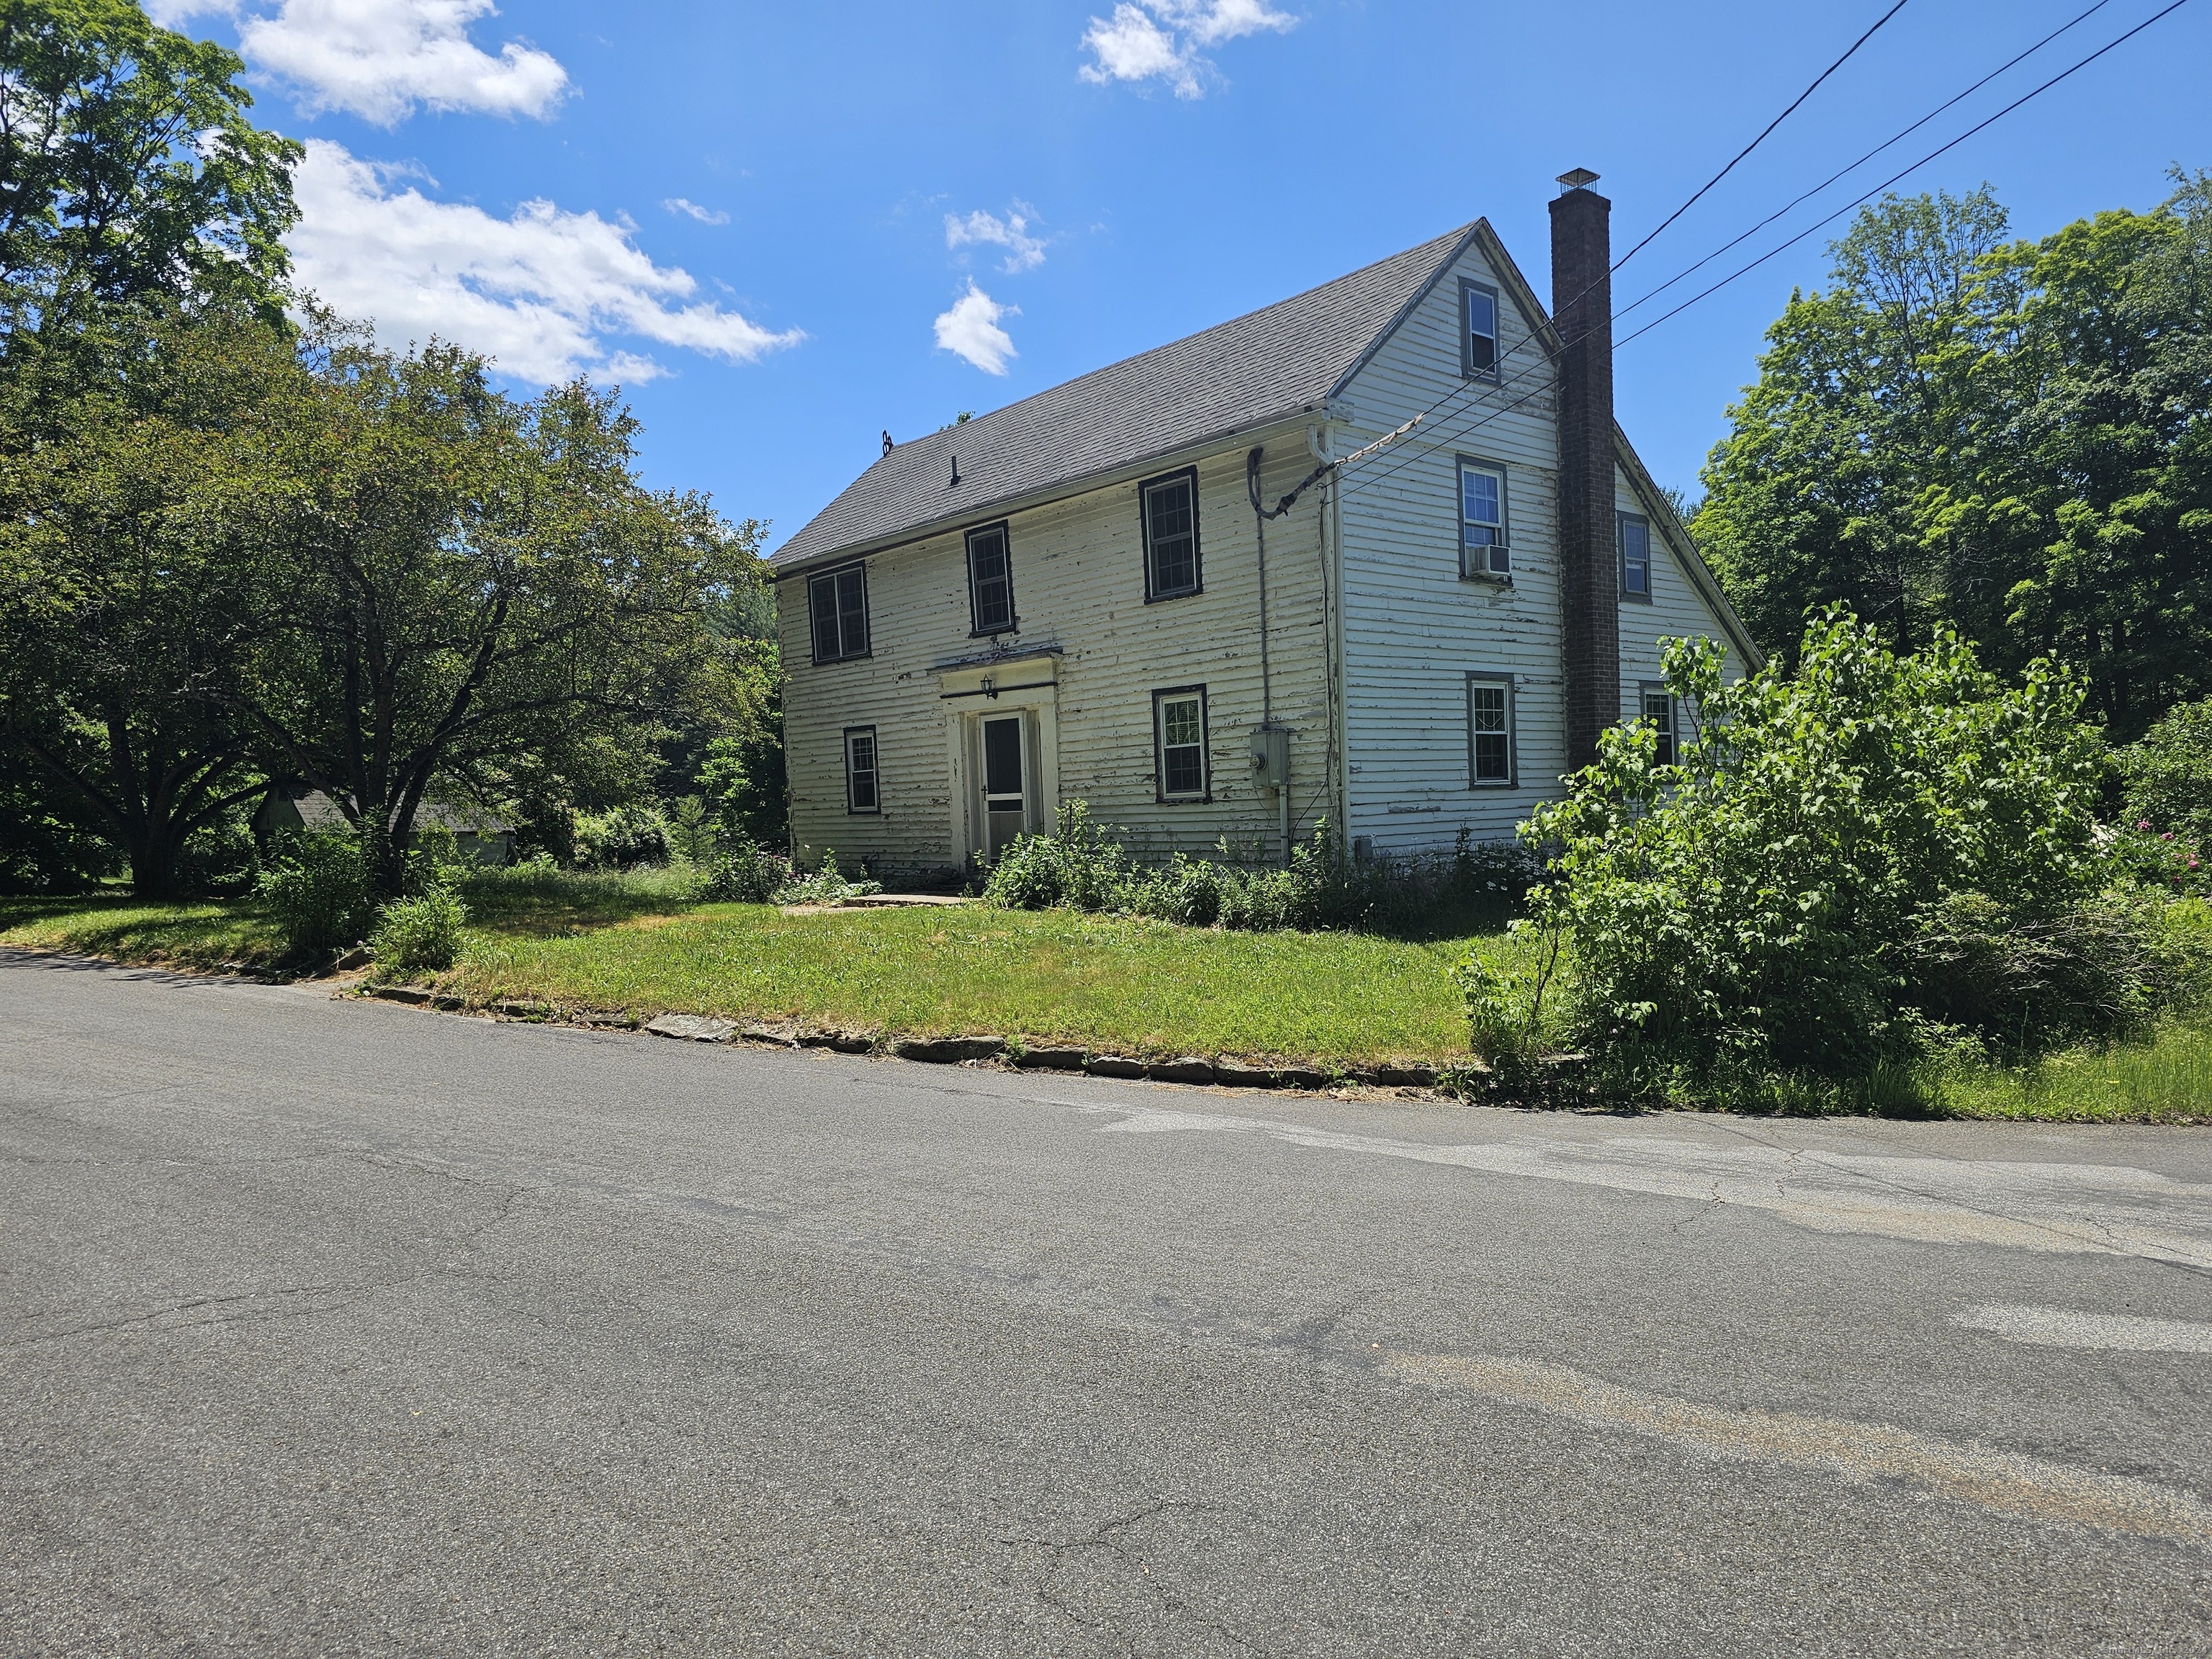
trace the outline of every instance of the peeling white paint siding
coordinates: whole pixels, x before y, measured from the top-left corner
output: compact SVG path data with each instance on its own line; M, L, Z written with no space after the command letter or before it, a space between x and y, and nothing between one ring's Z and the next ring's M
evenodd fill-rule
M1344 441L1356 448L1455 393L1405 441L1346 475L1343 506L1349 835L1371 838L1377 851L1401 852L1450 844L1462 824L1479 840L1511 838L1517 822L1556 785L1565 763L1558 562L1556 404L1541 347L1499 276L1472 246L1346 387L1360 428ZM1511 586L1460 579L1457 459L1462 455L1504 467L1507 477L1506 520L1514 570ZM1515 785L1470 787L1466 679L1470 672L1512 677L1516 722ZM1460 378L1460 278L1499 289L1501 386Z
M1001 684L1052 678L1056 769L1032 810L1043 821L1058 801L1086 799L1096 821L1127 830L1136 848L1152 856L1209 850L1223 835L1280 850L1276 799L1247 782L1249 732L1262 719L1255 534L1240 443L1198 463L1202 592L1146 605L1137 479L1008 516L1018 634L1005 642L1014 656L1057 645L1059 657L1000 674ZM848 871L858 858L887 868L960 865L968 851L961 828L964 781L949 735L953 710L1006 712L1016 700L945 699L941 665L988 651L991 641L972 638L963 536L952 532L866 557L872 656L827 665L812 663L805 571L778 580L782 652L788 673L785 723L794 840L804 863L833 849ZM1291 726L1292 806L1306 824L1327 808L1320 496L1315 492L1267 527L1271 672L1276 718ZM1206 686L1212 802L1163 805L1157 800L1152 699L1155 689ZM846 812L842 737L848 726L877 727L882 811L872 816ZM1313 467L1303 424L1267 435L1262 498L1283 495Z
M1510 839L1536 803L1558 795L1565 753L1557 518L1556 398L1531 319L1520 313L1507 283L1473 245L1346 387L1358 426L1339 440L1346 453L1429 410L1415 434L1344 477L1343 520L1349 836L1370 838L1376 850L1400 853L1449 846L1463 825L1476 840ZM1617 471L1618 507L1653 519L1653 601L1621 604L1622 714L1640 709L1639 684L1656 678L1662 635L1728 635L1690 581L1650 503L1642 502L1626 471ZM1460 578L1459 458L1500 465L1507 476L1507 538L1513 551L1511 586ZM1472 673L1512 678L1516 776L1510 788L1471 783L1466 678ZM1502 383L1493 386L1460 378L1460 281L1463 276L1499 290Z

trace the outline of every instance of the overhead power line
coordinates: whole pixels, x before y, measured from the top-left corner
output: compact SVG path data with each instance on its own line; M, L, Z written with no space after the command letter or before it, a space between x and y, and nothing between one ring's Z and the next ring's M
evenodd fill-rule
M1899 181L1915 171L1957 146L2189 3L2185 0L2172 0L2163 9L1946 143L1931 151L1853 201L1820 220L1616 343L1616 349L1729 284Z
M2087 9L1950 99L1783 206L1756 224L1614 313L1615 320L1638 308L1771 224L1922 127L2112 3L2112 0L2096 0Z
M1639 328L1616 343L1616 349L1682 313L1786 250L1798 242L1889 188L1913 172L1954 148L2068 78L2187 3L2189 0L2171 0L2171 3L2039 85L1984 119L1919 159L1839 209L1735 271L1726 277ZM1547 384L1540 384L1528 392L1510 403L1486 412L1474 420L1441 435L1430 443L1417 447L1409 446L1410 453L1387 468L1358 482L1344 485L1342 493L1346 495L1380 483L1417 459L1424 453L1431 453L1457 442L1489 422L1521 407L1547 389ZM2034 52L2101 8L2109 0L2100 0L2098 3L2008 63L1967 89L1969 94ZM1501 392L1546 368L1548 360L1541 356L1509 380L1493 387L1458 387L1438 402L1448 401L1451 397L1477 393L1484 390ZM1686 270L1666 283L1651 290L1626 309L1632 309L1689 273ZM1960 99L1954 98L1931 112L1930 116L1904 130L1897 137L1901 137L1957 102ZM1564 342L1562 345L1571 348L1595 331L1591 330ZM1725 246L1698 262L1701 265L1726 250ZM1869 153L1869 157L1890 146L1888 143ZM1733 246L1745 239L1739 237L1727 246ZM1439 405L1431 405L1431 412ZM1844 173L1854 169L1846 167Z
M1821 85L1855 55L1861 47L1906 4L1909 0L1898 0L1846 50L1816 77L1741 151L1641 240L1610 265L1611 271L1618 271L1720 182L1742 161Z
M1894 3L1852 43L1849 48L1825 69L1778 114L1747 144L1720 170L1665 217L1659 225L1626 253L1609 266L1609 271L1617 271L1639 252L1647 246L1705 194L1719 183L1743 160L1747 157L1812 94L1814 91L1846 63L1862 46L1907 3L1910 0L1896 0ZM1417 419L1425 418L1433 414L1446 403L1450 401L1461 394L1460 389L1455 388L1448 391L1434 403L1420 412ZM1593 283L1572 297L1567 303L1571 304L1583 297L1596 285ZM1941 112L1940 109L1922 118L1923 123ZM2110 3L2110 0L2098 0L2098 5ZM1717 253L1706 256L1708 260L1718 255ZM1992 73L2002 73L2000 70ZM1674 280L1680 280L1679 275ZM2036 48L2030 48L2031 52ZM1969 88L1969 93L1975 88ZM1897 142L1893 138L1891 143ZM1744 240L1740 237L1737 240ZM2093 6L2092 10L2097 8ZM2016 58L2014 62L2019 61Z

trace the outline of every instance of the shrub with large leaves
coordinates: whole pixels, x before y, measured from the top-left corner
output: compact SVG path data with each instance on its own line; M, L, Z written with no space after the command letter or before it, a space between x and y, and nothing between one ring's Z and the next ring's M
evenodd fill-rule
M1572 994L1583 1036L1615 1050L1644 1048L1699 1066L1722 1061L1852 1072L1890 1054L1916 1022L1967 1023L1994 1037L2048 1036L2051 1022L2108 1026L2140 1012L2144 951L2125 914L2098 904L2108 872L2091 820L2103 760L2100 739L2080 720L2083 687L2067 673L2037 664L2012 688L1980 668L1970 647L1945 632L1923 653L1897 654L1840 607L1808 626L1795 672L1776 666L1724 684L1720 648L1705 641L1669 642L1663 672L1695 729L1675 764L1660 764L1648 726L1615 730L1564 801L1540 808L1523 833L1557 849L1551 882L1532 894L1532 923L1571 942ZM1958 976L1997 967L1971 997L1960 994ZM2023 1013L2043 1029L2019 1032Z

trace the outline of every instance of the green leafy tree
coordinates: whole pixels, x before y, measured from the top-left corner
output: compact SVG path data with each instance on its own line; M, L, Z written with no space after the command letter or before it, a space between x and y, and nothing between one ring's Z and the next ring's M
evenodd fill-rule
M1973 363L1984 431L1973 466L1920 505L1929 544L1954 562L1972 559L1992 572L1995 605L1977 627L1995 662L2008 669L2040 654L2061 657L2086 673L2092 708L2117 740L2134 738L2172 704L2212 691L2212 176L2197 175L2155 214L2104 213L1984 260L1984 285L2007 308L1992 306L1990 339Z
M229 51L157 27L130 0L0 0L0 276L16 307L46 314L78 293L103 301L244 291L267 303L288 270L282 238L297 217L289 180L301 147L250 123L251 96L237 82L243 63Z
M289 179L300 147L251 125L236 56L153 25L137 6L116 0L0 0L0 749L21 784L10 820L95 830L125 850L140 890L158 896L173 889L185 840L214 829L253 787L236 724L199 694L237 636L238 592L194 504L205 456L234 430L289 357L279 328L283 234L296 217Z
M781 677L775 665L775 647L771 641L764 652L748 659L739 678L736 705L723 732L711 739L696 781L719 833L728 839L782 846L788 842L788 810L783 737Z
M1707 494L1692 526L1703 550L1754 635L1789 657L1808 613L1832 601L1845 604L1902 649L1925 644L1938 627L1956 624L1954 599L1974 579L1947 568L1927 543L1916 511L1925 490L1948 483L1975 434L1961 408L1973 395L1964 385L1989 302L1976 281L1984 258L2002 243L2006 216L1986 187L1964 198L1886 198L1835 246L1834 285L1826 293L1795 294L1769 334L1758 381L1729 412L1733 431L1714 451L1702 477Z
M0 746L42 796L45 815L101 833L126 855L134 887L150 897L175 891L185 842L216 825L262 787L249 732L213 696L234 666L251 627L246 574L206 489L221 456L260 419L268 387L293 371L289 339L248 312L214 310L191 318L172 307L137 335L137 349L109 358L115 372L47 412L43 440L0 448Z
M1986 188L1965 198L1885 198L1837 245L1833 285L1824 294L1793 296L1704 477L1708 494L1692 527L1754 634L1790 651L1803 617L1831 601L1848 604L1900 649L1922 647L1947 628L1973 641L1990 666L2017 677L2039 657L2058 657L2087 676L2089 708L2118 740L2136 737L2168 705L2212 689L2212 181L2196 175L2154 214L2101 213L2036 243L2005 243L2003 214Z
M362 830L380 894L400 890L402 850L422 803L442 781L482 784L527 773L546 753L581 749L592 737L651 743L667 718L727 703L735 671L711 621L714 604L757 559L743 528L728 526L701 496L647 491L634 476L635 422L608 397L580 382L520 403L490 388L483 360L442 344L395 355L342 333L313 344L271 419L225 479L228 519L254 568L255 651L225 689L225 702L248 722L268 765L304 778L337 800Z

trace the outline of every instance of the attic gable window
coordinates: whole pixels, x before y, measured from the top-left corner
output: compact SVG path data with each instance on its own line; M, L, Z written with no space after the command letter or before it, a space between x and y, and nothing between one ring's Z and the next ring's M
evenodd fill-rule
M1623 598L1649 602L1652 597L1650 562L1650 541L1649 520L1638 514L1617 514L1617 538L1620 556L1620 590Z
M1498 370L1498 296L1496 289L1465 278L1460 283L1462 357L1462 377L1496 380Z
M809 596L814 661L818 665L869 656L870 642L864 563L856 563L810 578Z
M1139 486L1145 558L1146 603L1202 592L1196 508L1196 471L1194 467L1146 482Z
M1003 522L968 532L966 538L973 636L987 636L1013 630L1017 626L1012 589L1008 526Z
M1510 581L1512 569L1506 533L1506 477L1502 468L1463 457L1458 462L1462 528L1462 579Z

